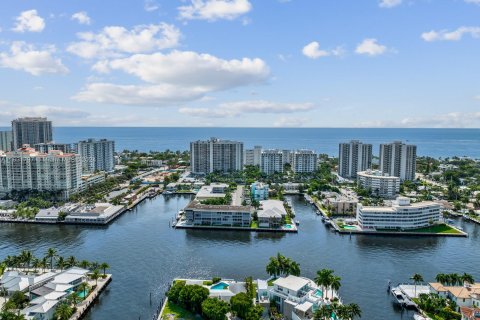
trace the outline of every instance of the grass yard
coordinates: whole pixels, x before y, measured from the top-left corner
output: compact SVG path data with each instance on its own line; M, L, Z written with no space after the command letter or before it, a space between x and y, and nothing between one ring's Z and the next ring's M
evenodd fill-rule
M162 315L162 319L168 320L169 319L178 319L191 320L200 319L200 317L198 317L192 313L177 305L168 301L167 304L164 309Z
M445 224L440 224L442 225L436 225L429 227L418 229L412 230L408 230L412 232L427 233L446 234L461 234L461 232Z

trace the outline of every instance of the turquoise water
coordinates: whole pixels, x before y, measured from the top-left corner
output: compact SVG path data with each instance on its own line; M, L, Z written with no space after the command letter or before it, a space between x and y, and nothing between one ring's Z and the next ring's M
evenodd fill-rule
M294 227L290 224L287 224L283 226L287 229L291 229Z
M363 128L157 128L149 127L139 128L89 127L85 128L77 127L68 128L64 127L54 127L54 140L58 142L76 142L82 139L91 138L106 138L115 140L117 151L126 149L143 151L158 150L188 150L190 141L212 137L243 141L247 149L257 145L261 145L266 148L283 148L288 149L307 148L333 156L338 156L338 143L354 139L373 144L373 154L378 156L379 144L396 140L402 140L418 146L417 155L436 157L467 156L480 158L480 129L429 129Z
M213 290L224 290L228 288L229 286L229 285L223 282L220 282L214 285L209 289Z
M77 293L78 296L83 299L87 296L88 296L89 291L87 289L85 292L83 291Z
M322 297L323 295L322 291L319 289L317 289L314 294L316 297Z
M342 227L344 229L351 230L355 230L358 229L354 226L353 226L346 225Z

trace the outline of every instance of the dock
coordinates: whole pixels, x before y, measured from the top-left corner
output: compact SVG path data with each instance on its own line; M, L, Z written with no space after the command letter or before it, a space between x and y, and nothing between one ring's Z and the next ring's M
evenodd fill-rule
M88 295L86 299L76 306L77 310L72 316L69 320L77 320L81 319L85 316L88 311L97 300L100 294L105 290L108 285L112 280L112 275L107 274L105 279L101 278L98 281L97 287Z

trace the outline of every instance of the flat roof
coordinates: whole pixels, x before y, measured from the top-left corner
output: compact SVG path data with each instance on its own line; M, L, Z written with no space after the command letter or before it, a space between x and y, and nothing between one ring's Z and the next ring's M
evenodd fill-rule
M185 209L186 210L190 209L193 210L214 211L232 211L247 212L251 212L252 207L250 206L243 206L221 205L206 205L202 204L197 200L193 200L193 201L189 203Z
M291 275L288 275L290 276L280 278L274 281L273 283L278 286L294 291L298 291L309 283L309 280L299 277Z

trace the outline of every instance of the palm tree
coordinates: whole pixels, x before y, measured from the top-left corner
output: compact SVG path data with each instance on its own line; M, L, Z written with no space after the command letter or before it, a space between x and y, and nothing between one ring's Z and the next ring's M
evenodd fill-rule
M322 287L323 288L322 292L322 296L323 298L323 294L327 288L330 284L330 279L333 273L333 270L326 269L322 269L322 270L317 271L317 275L314 279L314 281L317 285Z
M36 258L34 258L32 262L32 267L34 268L34 272L37 272L37 268L40 268L42 263L42 261L40 259Z
M84 269L88 269L90 264L91 263L87 260L82 260L79 264L80 267Z
M89 288L90 288L88 284L89 283L83 282L78 286L78 291L83 293L84 300L86 297L86 293Z
M32 260L33 259L33 255L31 251L27 250L23 250L20 254L20 258L24 265L27 269L27 274Z
M474 284L475 281L472 275L465 273L461 276L462 282L470 284Z
M446 278L447 279L446 275L442 273L438 274L437 273L435 280L439 283L443 284L443 286L446 282Z
M334 291L337 293L341 286L341 278L338 276L332 275L330 281L330 287L332 291L332 299L334 296Z
M300 276L301 271L300 270L300 265L296 262L291 260L289 268L289 273L292 275L296 276Z
M347 305L348 308L349 318L353 320L356 317L361 318L361 314L362 314L361 310L358 304L354 303L349 303L351 304Z
M80 302L80 298L76 292L73 292L66 298L68 302L74 306L75 306Z
M53 248L49 248L47 251L46 258L49 258L50 260L50 268L53 269L54 269L53 263L53 259L57 256L57 250Z
M103 268L103 275L106 276L106 269L110 268L110 266L106 263L105 262L101 264L100 267L102 270Z
M280 269L278 261L275 257L270 257L269 262L266 267L266 272L270 275L275 277L279 274L280 270L278 269Z
M57 269L58 267L62 272L63 270L64 269L66 264L64 258L60 256L61 257L58 257L56 265L57 265Z
M414 274L411 278L414 282L415 288L415 298L416 296L416 288L417 284L418 284L424 281L423 276L420 274L416 274L418 273Z
M70 268L75 266L77 262L76 258L73 256L71 256L67 258L66 263L68 266Z
M314 316L314 320L322 320L329 319L332 313L330 308L326 305L322 305L320 308L315 311Z
M336 305L334 308L334 312L338 319L350 319L349 311L347 306L345 305Z
M96 287L98 284L98 280L100 276L100 274L98 270L99 269L95 269L90 276L91 279L96 281L96 285L95 283Z
M73 309L66 303L62 303L56 308L55 313L55 318L58 320L68 320L73 314Z

